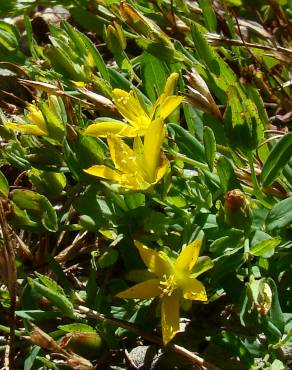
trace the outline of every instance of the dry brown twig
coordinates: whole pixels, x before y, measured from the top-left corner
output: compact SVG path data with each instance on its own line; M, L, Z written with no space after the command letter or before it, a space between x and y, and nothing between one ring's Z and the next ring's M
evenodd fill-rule
M9 292L10 298L9 322L10 330L9 340L8 357L8 370L14 370L15 345L15 317L16 301L17 279L17 274L15 260L15 251L14 238L10 238L10 233L9 226L7 222L5 209L8 204L8 202L2 198L0 198L0 217L1 235L3 243L0 247L0 279L2 283L6 285Z

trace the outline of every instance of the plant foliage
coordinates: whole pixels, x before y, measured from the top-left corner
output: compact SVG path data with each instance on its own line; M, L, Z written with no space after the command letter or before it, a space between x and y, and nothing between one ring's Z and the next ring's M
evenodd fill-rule
M292 50L292 3L286 0L159 1L129 0L7 0L0 3L0 290L0 356L5 368L32 370L42 369L149 368L256 369L284 370L292 367L292 268L291 250L292 244Z

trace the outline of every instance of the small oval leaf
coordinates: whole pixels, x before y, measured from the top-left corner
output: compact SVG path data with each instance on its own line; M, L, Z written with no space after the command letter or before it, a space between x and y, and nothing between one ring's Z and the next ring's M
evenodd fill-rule
M272 149L267 159L264 164L261 175L262 183L266 186L270 184L275 180L279 173L288 162L291 158L292 148L292 131L282 137L276 144Z
M213 131L210 127L206 126L204 128L203 134L203 138L205 149L206 160L209 168L211 172L213 171L214 163L216 152L216 141L215 136Z

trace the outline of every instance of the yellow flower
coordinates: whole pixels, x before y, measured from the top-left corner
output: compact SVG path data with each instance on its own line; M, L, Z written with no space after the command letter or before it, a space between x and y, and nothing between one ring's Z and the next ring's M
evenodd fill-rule
M141 104L137 95L133 90L129 92L119 89L113 89L113 100L117 108L123 117L126 119L127 123L120 121L104 121L92 124L84 131L85 135L97 137L105 137L110 134L114 134L127 137L143 136L152 121L158 118L164 120L181 104L183 97L174 95L170 95L179 76L177 73L172 73L168 78L163 92L152 107L150 112L148 113Z
M42 113L39 108L32 104L27 105L27 110L30 112L25 116L26 120L30 123L22 123L24 124L11 122L6 124L6 127L21 132L25 134L43 136L47 136L48 134L47 125Z
M96 165L84 170L88 174L106 179L111 180L125 188L133 190L145 190L160 180L164 176L167 171L169 164L161 149L165 134L164 125L162 119L152 121L145 134L143 144L140 137L134 137L133 150L116 135L109 135L107 140L110 152L111 158L115 166L115 169L102 165Z
M201 242L196 240L184 247L175 262L162 252L157 252L136 241L135 244L143 261L148 268L149 271L158 277L137 284L130 288L117 294L119 298L147 299L159 296L161 300L161 321L163 341L165 345L172 339L179 330L179 303L181 295L186 299L191 300L207 301L207 295L203 284L192 275L192 270L198 259Z

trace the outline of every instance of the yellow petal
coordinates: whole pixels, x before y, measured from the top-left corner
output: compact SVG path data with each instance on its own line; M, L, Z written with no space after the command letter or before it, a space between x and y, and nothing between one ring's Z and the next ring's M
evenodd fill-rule
M147 299L158 296L162 293L162 291L159 286L160 280L158 279L151 279L137 284L132 287L125 290L117 294L116 296L120 298L139 299Z
M106 137L110 134L120 134L120 132L124 130L127 132L127 130L132 130L132 135L124 135L127 136L136 136L136 130L132 127L125 123L121 122L109 121L104 121L106 122L101 122L92 124L87 127L84 132L85 135L97 137Z
M21 124L11 123L7 123L5 126L10 129L18 131L24 133L24 134L42 136L47 136L49 132L41 130L39 127L33 124Z
M144 150L143 142L142 142L141 138L137 136L137 137L134 138L133 144L133 148L134 154L137 160L137 163L139 163L139 166L142 167L144 166L143 160L144 160L143 156Z
M164 87L163 95L167 96L171 94L173 91L175 84L179 77L179 74L175 72L173 73L171 73L166 82L165 89Z
M102 165L95 165L83 171L91 175L114 181L118 183L121 183L122 181L121 175L116 171L106 166Z
M170 259L169 259L167 255L161 252L154 251L154 250L149 248L138 241L134 241L135 245L136 246L143 261L150 271L156 275L156 276L163 277L164 275L168 276L172 273L173 267L173 266Z
M142 176L142 169L138 165L135 155L134 151L121 139L115 135L110 135L107 140L109 146L111 157L114 163L116 168L121 171L125 174L128 174L134 176Z
M147 128L150 123L150 118L147 113L142 107L138 98L132 90L130 93L120 89L113 89L113 100L120 113L131 123L131 125L137 128Z
M162 333L163 341L164 345L167 345L179 330L179 297L178 292L175 292L169 296L165 294L162 298L161 307L161 319Z
M162 158L161 163L158 169L156 178L155 183L159 182L164 176L168 171L169 169L169 162L165 156L163 152L162 154Z
M191 270L197 262L200 251L201 245L201 241L197 240L196 240L191 243L183 248L181 252L176 261L175 268L181 270L191 271Z
M27 108L30 113L29 112L26 116L27 119L37 126L38 126L41 131L46 132L47 132L47 129L46 122L42 113L41 110L32 104L29 104Z
M160 162L161 158L161 146L164 140L165 134L164 123L162 119L156 119L158 120L152 121L145 134L144 139L144 166L146 174L147 175L146 180L150 183L155 183Z
M207 296L204 285L201 282L194 278L189 277L185 282L185 284L183 290L183 295L185 299L192 300L207 301Z
M166 97L159 107L156 113L156 116L159 117L159 116L163 119L165 119L181 104L184 99L183 97L172 95L174 96L170 96Z
M157 100L153 107L152 112L151 119L156 114L157 108L158 110L160 106L164 105L165 100L169 97L169 95L173 92L175 84L179 76L179 74L177 73L172 73L168 78L163 92L159 98Z

